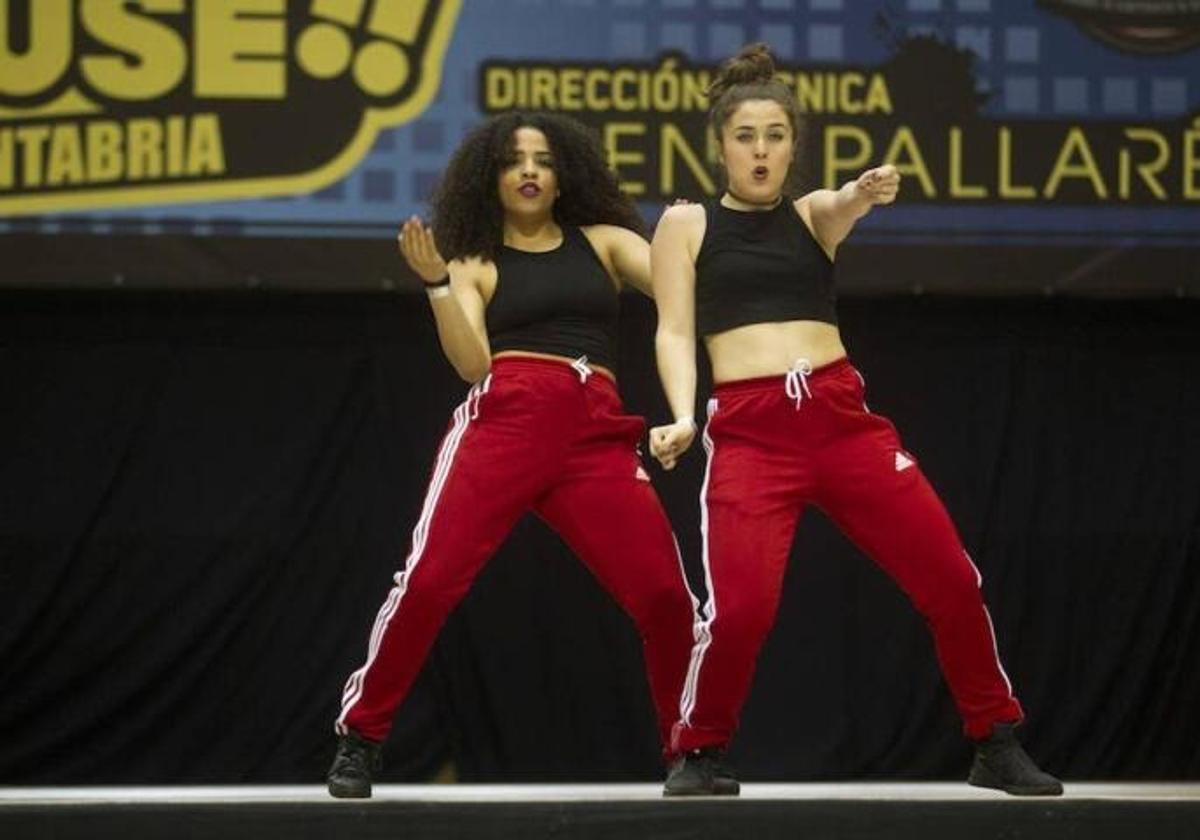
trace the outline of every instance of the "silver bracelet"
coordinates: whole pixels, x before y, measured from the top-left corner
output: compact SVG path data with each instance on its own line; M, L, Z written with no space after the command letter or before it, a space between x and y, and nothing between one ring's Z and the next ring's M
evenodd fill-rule
M433 285L427 286L426 291L428 298L432 300L448 296L451 294L451 289L449 285Z

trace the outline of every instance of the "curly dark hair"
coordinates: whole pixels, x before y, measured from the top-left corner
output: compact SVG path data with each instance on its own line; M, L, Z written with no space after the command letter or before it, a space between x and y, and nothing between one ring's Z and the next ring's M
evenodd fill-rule
M598 138L586 127L572 119L557 114L537 112L512 112L492 117L468 135L451 158L433 200L433 228L437 246L445 259L476 257L492 260L503 242L504 211L498 196L498 180L505 161L512 155L515 131L526 126L540 130L547 138L560 191L552 209L556 222L571 226L613 224L645 235L645 226L632 201L620 191L615 175L609 170Z

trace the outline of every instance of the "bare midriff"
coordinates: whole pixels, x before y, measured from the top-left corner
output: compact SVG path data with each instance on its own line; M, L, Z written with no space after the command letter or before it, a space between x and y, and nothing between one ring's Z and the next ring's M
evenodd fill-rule
M847 356L837 326L826 322L802 320L796 321L751 324L708 336L704 339L712 367L714 383L719 384L745 379L784 374L802 359L807 360L814 369Z

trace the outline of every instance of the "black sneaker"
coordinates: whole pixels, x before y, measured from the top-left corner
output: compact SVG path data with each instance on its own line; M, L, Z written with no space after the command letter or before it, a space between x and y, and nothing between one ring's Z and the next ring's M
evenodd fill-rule
M715 747L708 747L686 753L677 759L670 768L663 790L663 796L737 796L741 790L733 772L725 763L723 750Z
M328 791L334 798L370 798L372 793L372 773L379 769L381 745L363 738L351 730L347 735L339 737L337 751L331 767L327 775Z
M992 734L988 739L976 742L976 749L973 764L967 781L970 785L1001 790L1012 795L1029 796L1058 796L1063 794L1063 786L1058 779L1039 769L1017 740L1014 732L1016 723L998 723L993 726Z

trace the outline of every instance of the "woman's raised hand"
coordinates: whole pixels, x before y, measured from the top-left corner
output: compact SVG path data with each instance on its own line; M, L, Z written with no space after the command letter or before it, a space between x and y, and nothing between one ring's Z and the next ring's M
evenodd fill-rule
M400 252L408 264L425 284L436 283L447 277L448 272L447 265L437 249L432 230L423 224L420 218L414 215L404 222L397 237Z

